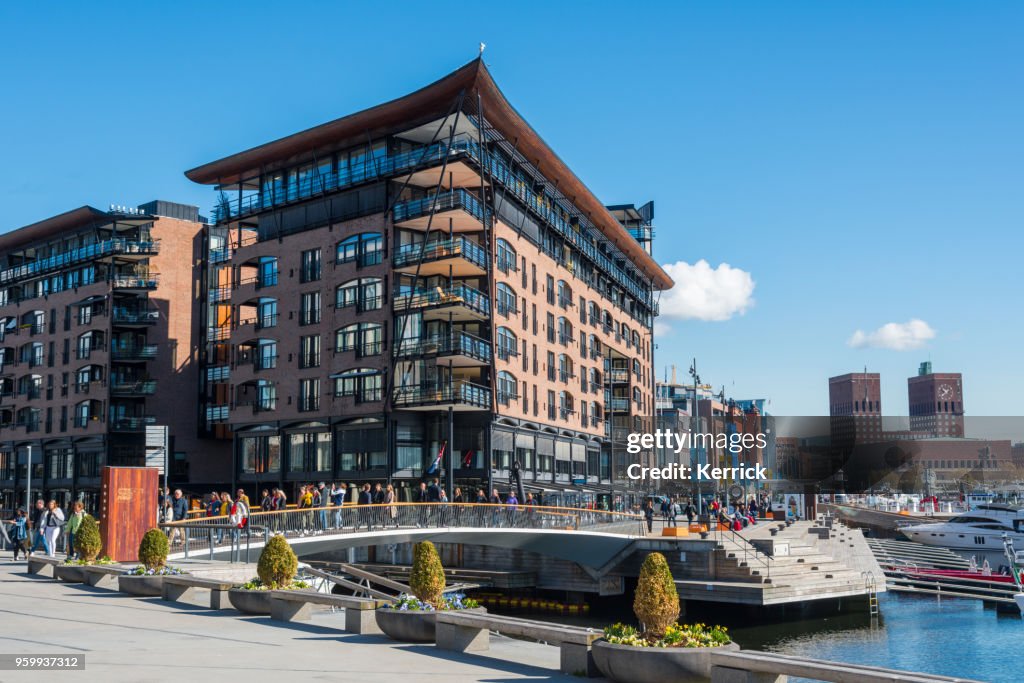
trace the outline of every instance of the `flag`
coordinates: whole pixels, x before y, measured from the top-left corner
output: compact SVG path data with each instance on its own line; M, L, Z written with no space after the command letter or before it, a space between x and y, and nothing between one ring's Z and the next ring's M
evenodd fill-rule
M436 458L428 469L426 474L434 474L438 472L447 446L447 441L442 443Z
M475 453L474 449L468 449L464 454L462 463L465 468L471 467Z

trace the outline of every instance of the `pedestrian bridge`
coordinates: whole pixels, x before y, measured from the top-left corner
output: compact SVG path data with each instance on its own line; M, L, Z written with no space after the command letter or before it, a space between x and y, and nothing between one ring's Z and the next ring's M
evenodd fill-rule
M602 567L644 535L642 518L636 515L596 510L539 506L512 506L496 504L395 503L376 505L349 505L252 513L245 528L239 529L225 516L204 517L161 525L170 535L172 542L170 559L204 558L222 560L255 560L266 541L272 534L284 534L299 558L362 546L411 543L427 540L437 543L458 543L491 546L528 551L594 568Z

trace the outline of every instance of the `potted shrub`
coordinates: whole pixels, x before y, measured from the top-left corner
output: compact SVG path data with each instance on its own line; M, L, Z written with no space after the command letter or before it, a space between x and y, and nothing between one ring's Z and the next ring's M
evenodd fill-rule
M607 679L616 683L661 683L665 681L684 683L710 680L711 670L709 654L712 648L740 649L730 640L726 628L701 624L681 625L677 623L680 610L677 590L665 557L659 553L651 553L646 557L641 569L634 601L634 612L641 625L641 630L629 625L617 624L604 629L604 638L594 642L593 653L596 666Z
M460 594L448 596L444 595L446 584L443 567L435 547L430 541L416 543L413 550L413 564L409 584L414 595L401 595L394 604L380 608L375 613L376 621L381 630L392 639L403 642L435 642L436 614L438 610L465 609L482 609L477 602Z
M297 557L283 535L273 535L262 550L257 567L258 577L229 591L229 600L236 609L246 614L267 615L271 613L270 590L293 590L310 588L308 583L294 580L298 567Z
M115 563L108 557L104 557L97 559L102 548L102 543L97 520L86 513L75 535L75 549L80 559L75 560L69 559L54 567L54 576L60 580L71 583L82 583L85 579L82 569L83 566L99 564L107 565Z
M163 576L185 574L184 570L167 566L166 562L169 549L169 544L166 534L155 527L147 531L140 542L137 554L140 564L118 577L118 587L121 592L142 596L163 596Z

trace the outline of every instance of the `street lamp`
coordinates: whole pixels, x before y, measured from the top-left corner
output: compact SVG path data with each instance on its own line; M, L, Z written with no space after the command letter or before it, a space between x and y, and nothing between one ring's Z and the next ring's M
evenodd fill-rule
M31 491L32 469L32 445L27 445L26 490L25 510L29 514L31 514L32 507L31 506Z

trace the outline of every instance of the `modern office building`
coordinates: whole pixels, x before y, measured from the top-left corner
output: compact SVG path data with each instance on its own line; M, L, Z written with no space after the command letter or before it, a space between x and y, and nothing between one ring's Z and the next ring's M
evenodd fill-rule
M230 475L230 452L220 443L198 439L199 295L204 224L195 207L156 200L136 208L113 207L107 212L86 205L0 236L0 510L24 504L26 486L63 504L81 496L90 510L96 510L101 470L105 465L141 466L147 461L147 429L166 426L169 437L167 454L172 480L221 483ZM158 461L164 453L148 453Z
M455 485L507 488L517 470L525 487L555 495L610 496L626 487L624 434L648 427L654 411L652 324L657 313L654 293L673 284L651 256L653 205L605 207L506 100L479 59L426 87L398 99L200 166L185 175L220 192L211 231L202 394L206 433L233 442L236 475L241 484L258 486L330 479L354 482L390 480L405 494L422 477L454 467Z
M921 362L918 375L908 378L908 399L911 431L926 432L939 437L964 437L964 409L962 375L958 373L933 373L931 361Z

